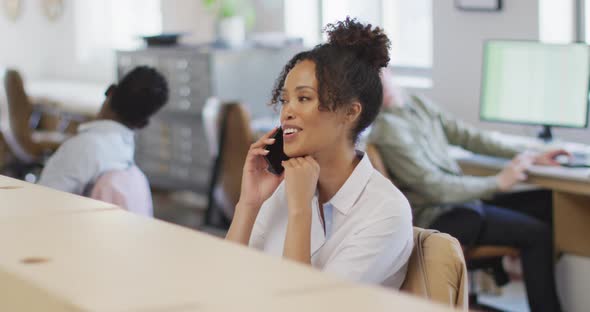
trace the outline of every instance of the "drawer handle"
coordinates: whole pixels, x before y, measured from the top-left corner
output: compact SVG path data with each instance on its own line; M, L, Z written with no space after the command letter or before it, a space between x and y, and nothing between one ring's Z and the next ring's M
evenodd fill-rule
M181 100L183 101L180 101L178 105L180 109L186 110L190 109L191 104L190 101L186 100Z

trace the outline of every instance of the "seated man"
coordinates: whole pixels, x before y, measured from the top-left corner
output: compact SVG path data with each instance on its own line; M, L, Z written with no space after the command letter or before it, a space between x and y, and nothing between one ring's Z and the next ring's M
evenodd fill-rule
M165 78L154 69L143 66L134 69L121 79L118 85L111 85L105 93L106 98L96 120L79 126L77 135L64 142L48 161L41 175L39 184L63 191L81 195L88 195L92 186L102 174L112 170L124 170L134 165L134 130L144 128L148 123L149 118L161 108L168 100L168 87Z
M497 192L510 190L515 184L526 179L526 170L531 164L556 165L555 156L568 153L561 149L541 154L526 153L497 140L485 132L470 126L454 118L423 97L415 95L408 95L401 89L392 84L391 73L384 71L382 75L384 90L383 109L373 126L369 139L378 149L395 184L407 197L412 206L415 226L436 229L453 235L465 246L489 245L512 246L520 249L525 284L531 311L561 311L555 289L551 219L551 193L541 191L500 195L492 200L483 202L479 199L490 198ZM459 166L449 153L451 143L476 153L513 159L498 175L487 177L464 176Z

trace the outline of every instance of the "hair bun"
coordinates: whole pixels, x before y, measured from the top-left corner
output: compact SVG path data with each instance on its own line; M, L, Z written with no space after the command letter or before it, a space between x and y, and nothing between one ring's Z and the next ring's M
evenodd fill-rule
M381 27L374 27L370 24L365 25L361 23L355 18L348 17L343 21L339 21L333 24L328 24L324 31L329 35L328 44L353 50L359 58L363 59L377 68L386 67L390 61L389 52L390 42L387 36Z

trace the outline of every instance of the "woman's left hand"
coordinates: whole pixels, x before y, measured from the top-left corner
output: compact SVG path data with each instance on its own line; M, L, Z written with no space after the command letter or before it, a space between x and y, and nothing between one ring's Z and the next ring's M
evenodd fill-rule
M319 164L310 156L294 158L281 162L285 170L284 176L285 174L286 191L289 210L294 213L299 212L298 209L309 209L311 202L316 191L320 170Z

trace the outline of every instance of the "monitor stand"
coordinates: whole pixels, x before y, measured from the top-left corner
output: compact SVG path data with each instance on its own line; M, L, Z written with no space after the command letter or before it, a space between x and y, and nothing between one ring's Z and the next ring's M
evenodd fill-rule
M551 130L551 126L544 125L541 127L543 127L541 131L538 134L538 138L542 140L547 143L552 141L553 139L552 131Z

